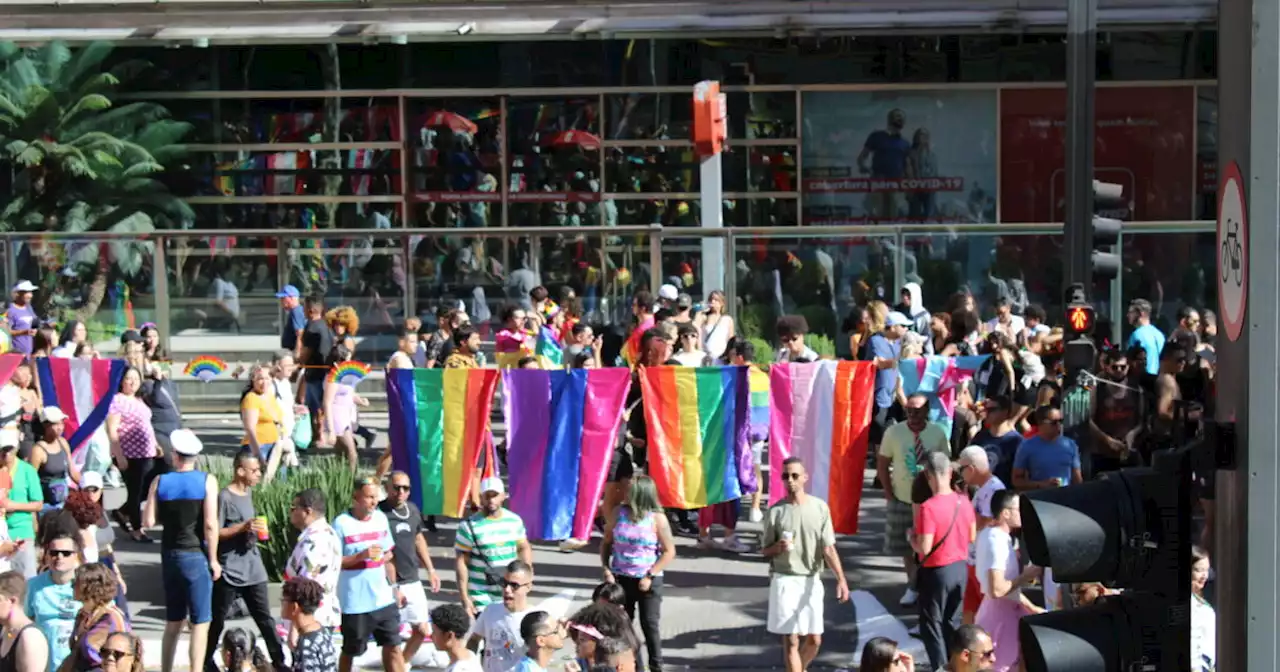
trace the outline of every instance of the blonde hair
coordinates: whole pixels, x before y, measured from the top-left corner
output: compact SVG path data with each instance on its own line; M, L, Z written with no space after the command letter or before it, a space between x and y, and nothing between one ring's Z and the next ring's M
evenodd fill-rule
M868 303L866 309L868 314L870 325L870 333L874 334L884 331L889 310L887 304L882 301L876 300Z

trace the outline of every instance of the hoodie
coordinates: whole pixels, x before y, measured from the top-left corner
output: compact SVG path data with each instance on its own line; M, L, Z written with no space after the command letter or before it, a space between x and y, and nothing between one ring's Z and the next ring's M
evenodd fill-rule
M904 307L907 315L912 321L911 331L925 337L924 354L928 355L933 354L933 349L931 327L931 315L924 305L920 284L913 282L909 282L903 285L903 290L909 293L910 299L910 304Z

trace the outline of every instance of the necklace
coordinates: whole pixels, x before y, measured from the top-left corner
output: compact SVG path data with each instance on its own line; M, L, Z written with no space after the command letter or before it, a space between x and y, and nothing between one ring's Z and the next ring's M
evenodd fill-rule
M398 519L405 520L409 517L410 511L407 503L403 503L389 511L390 513ZM400 509L403 509L404 513L400 514Z

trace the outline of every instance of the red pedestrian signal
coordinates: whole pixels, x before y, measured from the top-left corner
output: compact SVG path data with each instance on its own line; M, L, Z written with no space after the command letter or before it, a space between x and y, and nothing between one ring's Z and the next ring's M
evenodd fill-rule
M1082 306L1078 305L1069 307L1067 311L1066 321L1069 331L1079 334L1086 334L1093 331L1095 320L1095 310L1090 306Z

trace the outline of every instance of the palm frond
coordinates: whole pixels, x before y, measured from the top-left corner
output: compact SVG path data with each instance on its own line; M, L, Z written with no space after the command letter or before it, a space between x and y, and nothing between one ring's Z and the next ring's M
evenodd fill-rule
M15 118L21 118L25 117L26 113L22 106L15 104L10 96L5 93L0 93L0 110L7 114Z
M89 112L99 112L110 108L112 104L111 100L104 95L100 94L88 94L78 100L66 111L61 116L59 123L60 127L68 124L79 115Z
M163 106L147 102L138 102L127 104L74 121L63 131L71 137L93 132L102 132L117 135L127 135L139 128L144 128L168 117L168 112Z
M114 46L108 42L94 42L77 49L74 53L71 61L61 70L60 77L55 81L62 90L70 91L78 87L81 80L91 73L99 69L104 61L114 50Z
M111 73L104 72L95 74L90 76L81 84L75 89L74 97L81 98L92 93L104 93L112 90L119 84L120 80Z
M29 145L13 156L13 161L19 165L28 167L42 165L45 158L45 153L42 147L35 145Z
M55 88L63 88L55 86L61 79L64 70L64 66L72 60L72 51L65 42L57 41L50 41L38 48L35 53L38 65L46 82L53 83Z

